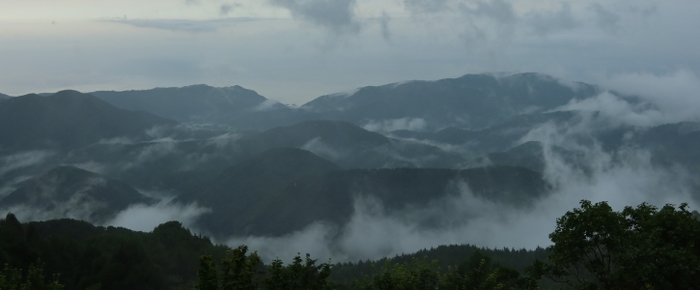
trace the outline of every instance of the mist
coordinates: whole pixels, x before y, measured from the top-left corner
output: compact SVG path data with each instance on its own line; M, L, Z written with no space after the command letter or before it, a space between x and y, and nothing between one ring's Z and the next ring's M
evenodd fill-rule
M578 207L581 200L596 202L606 201L616 210L621 210L626 206L636 206L645 202L659 207L669 204L677 205L688 203L691 210L700 209L698 196L694 195L693 188L700 185L699 179L680 164L659 165L653 162L653 154L649 150L626 142L652 127L670 122L695 120L699 112L676 115L671 107L681 104L693 104L696 99L690 95L669 93L665 98L643 97L639 99L623 97L609 92L604 92L597 96L583 101L575 101L555 110L577 110L578 117L567 123L548 122L532 128L514 146L533 140L543 145L545 166L543 177L553 187L546 196L533 201L531 206L506 204L475 196L463 180L454 180L449 192L427 204L413 204L400 209L389 210L371 192L355 195L352 215L348 222L340 225L318 220L301 230L277 237L263 236L232 237L223 241L230 246L247 245L268 261L277 258L287 261L293 253L308 253L322 261L330 259L335 262L353 261L389 257L446 244L467 244L491 248L519 248L532 249L551 245L548 235L556 228L556 220L568 211ZM607 151L595 134L601 130L618 130L626 130L621 147ZM396 127L390 122L376 127Z
M211 212L210 208L200 207L197 203L181 204L172 202L173 197L168 196L164 196L156 203L151 205L143 204L135 204L120 212L112 219L104 223L105 226L111 226L127 228L136 231L149 232L159 225L169 221L179 221L186 227L196 232L202 232L193 227L197 220L201 215Z

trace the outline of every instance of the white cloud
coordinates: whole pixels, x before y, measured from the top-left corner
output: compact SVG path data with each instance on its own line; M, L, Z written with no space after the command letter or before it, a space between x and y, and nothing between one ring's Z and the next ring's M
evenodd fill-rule
M49 158L55 155L55 152L48 151L42 150L37 150L33 151L28 151L17 153L11 155L5 156L0 158L0 176L4 175L9 172L22 168L28 167L40 164L44 162Z
M399 130L421 131L426 129L428 123L422 118L414 118L407 117L403 118L386 120L377 120L379 121L371 120L367 121L363 126L365 130L377 132L389 132Z
M641 96L643 100L655 105L663 116L661 122L668 122L696 121L700 120L700 80L693 71L684 69L667 74L657 75L649 73L639 73L617 74L601 82L608 87L626 93Z
M277 101L271 99L267 99L261 103L254 108L252 109L255 111L268 111L273 110L277 107L280 106L284 106Z
M210 212L211 210L207 208L201 207L194 203L184 205L171 202L172 198L165 198L161 199L158 203L152 205L140 204L133 205L117 214L112 220L106 222L105 225L128 228L132 230L145 232L152 231L156 226L169 221L179 221L186 227L192 228L198 218L203 214Z

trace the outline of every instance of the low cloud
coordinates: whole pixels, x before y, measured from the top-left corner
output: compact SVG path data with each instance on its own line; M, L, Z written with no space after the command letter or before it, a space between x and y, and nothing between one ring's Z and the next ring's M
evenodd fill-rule
M662 116L661 121L666 123L688 121L700 121L700 79L691 70L680 70L667 74L657 75L649 73L635 73L614 75L601 83L607 87L621 92L639 96L645 101L654 105Z
M15 170L32 166L38 165L46 161L51 157L55 155L55 152L42 150L37 150L33 151L27 151L6 156L0 158L0 177L10 172Z
M306 150L311 152L319 156L332 161L335 161L343 157L343 154L322 141L320 137L317 137L310 140L300 147L300 149Z
M568 111L573 110L591 113L597 112L607 119L612 122L634 126L647 127L657 125L665 122L666 116L656 108L651 108L645 105L649 104L633 104L623 99L618 96L606 91L594 97L582 100L572 100L566 105L555 109L552 111Z
M104 178L92 178L80 184L80 188L74 188L69 197L62 199L59 195L57 184L52 183L46 184L42 184L40 191L32 193L26 196L26 203L10 205L4 208L0 209L0 213L14 213L20 220L27 221L39 221L63 218L77 219L95 223L103 222L98 215L109 211L109 205L103 201L94 198L88 193L95 187L99 187L104 185L106 181Z
M366 130L376 132L389 132L398 130L421 131L427 129L427 122L422 118L413 118L408 117L404 118L385 120L381 120L377 121L373 120L368 121L363 127Z
M443 244L468 244L496 248L507 247L532 249L551 245L548 236L556 228L556 220L566 212L579 206L579 200L586 199L594 202L607 201L616 210L646 202L658 206L688 202L691 209L698 209L698 202L693 195L693 190L698 184L698 179L680 165L659 166L652 162L652 153L642 148L624 145L613 152L605 151L595 139L593 128L623 128L624 122L612 122L607 116L593 118L583 111L580 119L570 124L546 123L530 131L519 142L536 141L543 143L545 167L543 177L552 187L550 193L533 200L530 206L508 204L474 195L467 184L456 179L443 197L424 204L414 204L399 209L385 207L382 201L368 193L355 196L354 212L347 223L339 225L318 221L301 230L279 237L240 237L229 239L227 243L232 246L247 244L268 260L276 258L289 259L289 253L308 253L322 260L332 258L334 262L373 259L405 253L409 253Z
M276 101L271 99L267 99L258 105L254 108L253 107L253 111L256 111L261 112L274 110L275 109L280 107L278 106L285 106L280 103Z
M158 203L152 205L140 204L133 205L118 213L114 218L104 224L117 227L122 227L137 231L150 232L157 226L168 221L180 221L185 227L192 228L198 218L203 214L211 212L210 209L198 206L196 203L186 204L182 204L172 203L172 197L166 197L161 199Z

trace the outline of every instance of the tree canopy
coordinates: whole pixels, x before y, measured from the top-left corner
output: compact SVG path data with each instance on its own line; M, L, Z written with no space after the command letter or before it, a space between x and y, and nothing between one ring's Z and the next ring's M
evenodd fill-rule
M684 203L677 207L673 205L666 205L660 208L644 203L636 207L626 207L621 211L615 211L605 202L594 203L583 200L580 207L568 212L557 220L557 228L549 237L555 244L549 248L550 254L547 262L537 261L529 271L537 277L545 276L576 289L700 289L697 278L700 273L700 222Z

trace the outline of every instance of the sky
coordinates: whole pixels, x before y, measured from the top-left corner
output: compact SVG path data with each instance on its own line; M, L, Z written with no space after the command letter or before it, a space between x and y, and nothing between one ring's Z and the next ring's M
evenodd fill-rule
M700 3L696 0L610 0L606 1L492 0L98 0L0 0L0 92L11 96L68 89L83 91L144 89L202 84L217 86L240 85L283 103L300 105L320 95L353 90L358 87L418 79L429 80L458 77L468 73L503 72L540 72L568 80L602 84L619 84L634 91L634 83L650 80L686 78L696 83L700 74L700 18L696 16Z

